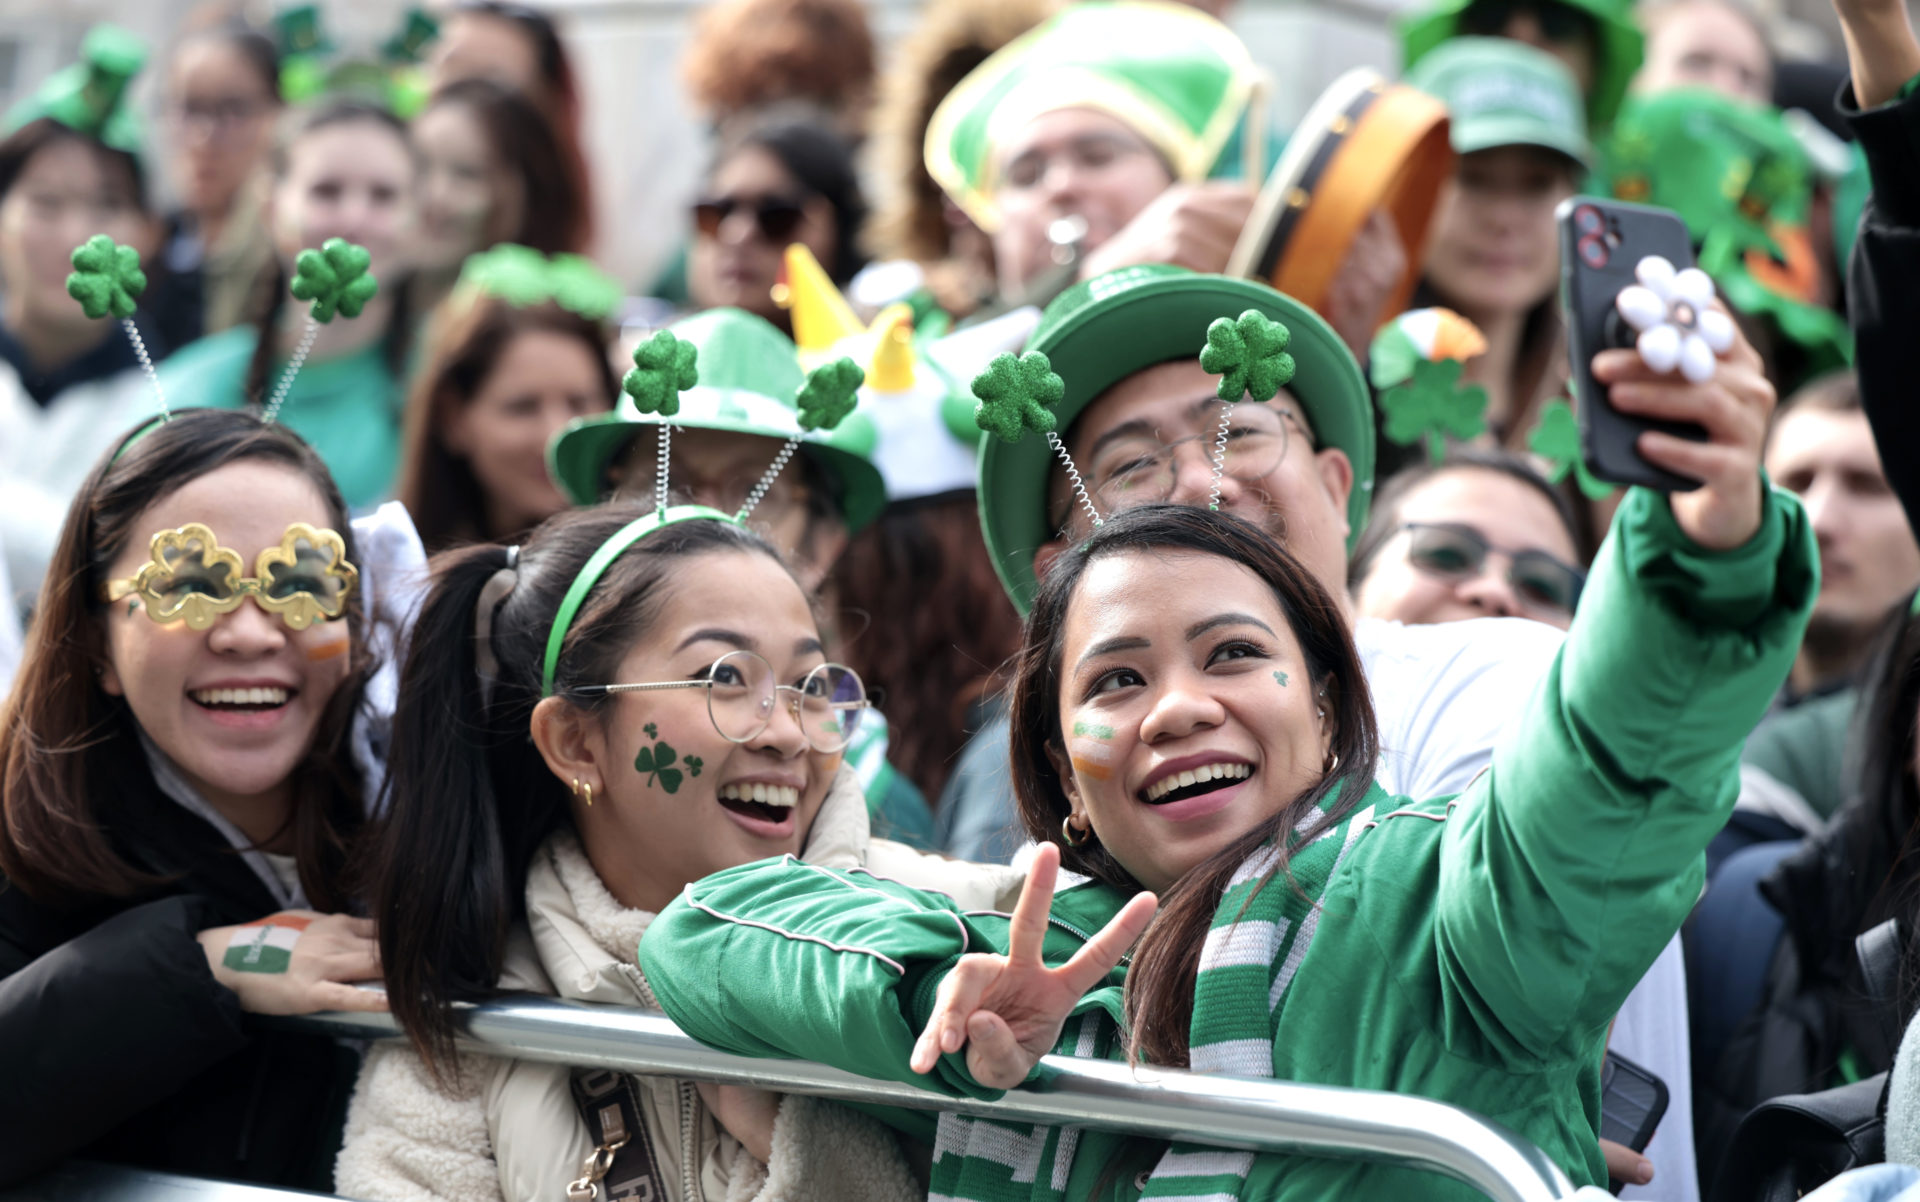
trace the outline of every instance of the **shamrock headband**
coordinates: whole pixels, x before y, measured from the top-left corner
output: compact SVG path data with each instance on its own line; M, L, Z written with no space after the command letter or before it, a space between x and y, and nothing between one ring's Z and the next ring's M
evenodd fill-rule
M66 279L67 292L80 304L87 318L97 320L110 315L120 321L159 403L160 420L170 420L170 409L144 341L133 318L148 281L141 267L139 254L133 247L115 243L108 234L96 234L73 251L69 259L74 270Z
M778 475L795 454L808 432L835 429L854 409L866 374L850 359L841 357L811 370L796 393L797 418L801 433L787 438L775 458L748 495L734 519L743 522L764 497ZM671 418L680 411L680 393L698 385L697 347L668 330L660 330L633 351L634 366L623 379L622 388L639 414ZM668 474L673 423L664 420L659 423L659 446L655 480L656 508L664 512L668 507Z
M466 258L457 288L470 294L495 297L520 309L550 303L595 323L608 319L624 297L620 285L582 256L566 254L549 257L536 250L518 244L504 244Z
M1212 454L1213 472L1209 508L1218 511L1233 406L1243 400L1264 404L1293 379L1296 363L1287 350L1292 337L1285 325L1249 308L1237 318L1219 317L1210 324L1198 360L1204 371L1221 377L1215 393L1224 404ZM1075 497L1097 528L1104 523L1078 468L1057 432L1056 406L1065 394L1065 385L1044 353L1035 351L1018 357L1009 353L997 356L971 383L976 400L975 420L982 430L1012 444L1029 431L1041 433L1065 468Z
M337 315L355 319L378 292L378 281L370 270L370 252L341 238L328 239L320 248L303 250L296 259L289 291L295 299L311 302L306 327L272 396L263 406L263 422L274 423L317 339L321 328ZM271 337L273 332L263 330L261 337Z
M649 535L674 524L696 520L711 520L739 525L741 519L704 506L688 505L657 509L627 525L607 539L584 564L573 580L557 612L547 641L542 670L541 693L542 698L554 695L554 680L566 634L590 592L614 561L629 548Z

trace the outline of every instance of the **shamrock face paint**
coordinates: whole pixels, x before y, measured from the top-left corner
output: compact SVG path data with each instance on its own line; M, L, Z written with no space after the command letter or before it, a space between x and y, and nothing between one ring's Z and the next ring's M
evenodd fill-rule
M283 974L289 969L292 952L311 920L291 913L279 913L238 928L230 941L222 962L227 969L238 972L269 974Z
M656 724L649 723L642 727L648 738L655 741L649 746L641 748L634 761L635 771L646 775L648 787L656 785L669 794L677 794L683 779L683 769L675 766L678 754L670 744L659 740ZM687 762L686 767L697 772L695 765L699 763L697 757Z
M1288 687L1289 677L1286 672L1275 670L1272 675L1280 687Z

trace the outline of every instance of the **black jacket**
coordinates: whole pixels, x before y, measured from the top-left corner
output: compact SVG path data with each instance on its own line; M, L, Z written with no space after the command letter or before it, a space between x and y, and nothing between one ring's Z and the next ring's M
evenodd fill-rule
M1857 107L1850 85L1840 93L1839 106L1858 139L1868 163L1872 185L1849 270L1848 294L1863 407L1873 430L1888 482L1904 507L1910 527L1920 534L1920 408L1913 396L1920 383L1920 277L1920 95L1864 112Z
M281 908L262 882L213 827L160 793L137 750L115 788L113 843L131 863L173 881L143 898L73 907L40 904L0 877L0 1187L18 1182L72 1155L179 1172L331 1191L332 1166L359 1057L329 1039L248 1030L235 994L215 981L195 935L202 929L256 920Z

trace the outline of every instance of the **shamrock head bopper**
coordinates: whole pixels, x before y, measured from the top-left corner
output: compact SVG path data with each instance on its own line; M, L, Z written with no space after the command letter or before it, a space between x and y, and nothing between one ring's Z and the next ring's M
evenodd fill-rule
M802 429L808 431L833 429L852 412L857 403L859 389L865 381L865 373L853 360L843 357L814 369L797 395L798 422Z
M1295 360L1286 351L1292 337L1284 325L1250 308L1234 319L1223 317L1214 320L1207 330L1206 343L1200 354L1200 364L1206 372L1222 376L1217 388L1218 398L1230 404L1246 399L1261 403L1272 400L1281 387L1291 382L1295 371Z
M66 284L69 295L79 302L87 317L98 320L109 315L124 320L134 315L139 297L147 285L138 252L130 246L117 244L107 234L97 234L72 252L71 262L74 269Z
M697 350L694 344L677 338L669 330L660 330L636 348L632 356L636 366L625 374L622 386L640 413L670 417L678 413L680 406L680 393L698 385Z
M1010 443L1018 441L1027 431L1045 434L1055 432L1057 421L1053 409L1066 393L1063 379L1053 371L1048 357L1036 351L1017 357L1010 353L999 354L972 382L972 391L976 399L975 420L981 429Z
M311 302L310 315L315 323L329 323L337 313L350 318L357 317L378 291L378 282L370 272L371 256L365 248L338 238L326 240L320 249L304 249L297 258L290 292L297 299Z

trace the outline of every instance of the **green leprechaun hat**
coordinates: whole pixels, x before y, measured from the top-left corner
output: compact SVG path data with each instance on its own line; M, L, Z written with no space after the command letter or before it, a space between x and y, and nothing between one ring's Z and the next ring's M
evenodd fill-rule
M1589 127L1602 131L1613 121L1643 60L1645 37L1633 18L1631 0L1539 0L1542 5L1569 9L1591 20L1596 30L1594 79L1585 106ZM1403 18L1399 24L1405 69L1411 69L1449 40L1465 35L1461 19L1470 7L1489 0L1443 0Z
M947 95L928 122L924 162L935 181L981 228L992 232L1000 223L993 199L1000 142L1036 116L1068 108L1092 109L1118 118L1156 149L1181 180L1201 180L1213 173L1257 91L1261 75L1244 44L1224 24L1192 7L1163 0L1096 0L1071 6L990 56Z
M1691 88L1629 98L1602 150L1608 192L1617 198L1671 209L1681 217L1699 249L1698 265L1713 277L1726 301L1742 312L1768 316L1786 337L1807 351L1812 371L1841 366L1850 356L1851 336L1842 318L1795 291L1793 266L1812 257L1807 225L1813 182L1811 162L1777 109L1743 103L1706 89Z
M1238 318L1250 309L1287 327L1295 370L1287 389L1304 411L1320 448L1340 448L1352 463L1355 483L1348 499L1349 549L1366 524L1375 454L1371 396L1355 358L1328 324L1294 299L1255 281L1194 273L1169 265L1122 268L1076 285L1050 304L1026 350L1043 353L1064 384L1064 393L1051 409L1062 437L1091 402L1124 377L1168 361L1192 360L1208 342L1209 328L1217 318ZM1023 614L1030 606L1037 586L1033 563L1035 551L1056 535L1047 512L1055 452L1043 439L982 439L978 491L984 539L1005 589Z
M80 61L56 72L36 91L14 106L6 118L9 132L39 118L49 118L108 147L139 156L143 129L126 104L129 85L144 65L148 51L136 36L117 26L102 24L92 27L82 42Z
M811 378L800 367L794 342L765 320L737 308L717 308L683 319L668 328L674 336L698 350L698 384L680 392L678 410L665 417L641 412L631 396L623 393L614 412L574 420L548 446L549 473L574 504L593 504L604 498L607 471L615 456L635 439L653 434L664 420L675 426L742 433L770 439L769 460L780 442L795 438L838 485L842 509L850 530L862 527L877 517L887 501L882 476L869 457L878 438L870 421L855 411L830 430L802 430L796 399Z

